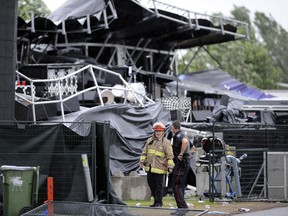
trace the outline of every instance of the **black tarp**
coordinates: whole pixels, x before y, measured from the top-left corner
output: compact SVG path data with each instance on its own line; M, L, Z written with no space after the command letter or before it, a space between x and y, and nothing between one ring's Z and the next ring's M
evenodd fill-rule
M109 149L105 148L108 144L103 131L105 127L100 126L104 123L97 123L94 132L84 137L78 135L62 124L52 124L46 125L26 124L22 123L20 124L6 125L4 124L0 125L0 140L1 146L0 165L27 166L40 166L39 189L39 198L38 203L40 204L47 200L47 177L53 177L54 181L54 200L61 201L75 201L88 202L87 192L82 164L81 154L87 154L89 158L89 162L94 189L95 198L98 200L107 200L111 203L120 204L124 204L116 195L109 182L110 176L109 169L109 157L107 162L105 159L109 153ZM94 156L97 160L96 164L92 164L93 144L97 150ZM0 184L0 193L2 196L2 184ZM98 178L93 180L94 175ZM95 136L95 142L92 141Z
M80 159L81 153L88 153L90 148L88 147L90 142L86 142L85 139L73 140L68 138L72 136L71 131L67 130L63 125L60 124L56 125L28 125L19 127L18 125L5 126L1 125L0 130L0 140L1 146L0 165L28 166L40 166L40 182L39 199L43 201L48 198L45 197L46 191L46 184L45 186L46 177L50 176L54 178L55 189L54 192L54 197L59 200L69 200L77 194L76 200L85 200L85 193L78 193L78 191L85 190L85 181L82 169L81 158ZM72 186L77 184L77 187Z

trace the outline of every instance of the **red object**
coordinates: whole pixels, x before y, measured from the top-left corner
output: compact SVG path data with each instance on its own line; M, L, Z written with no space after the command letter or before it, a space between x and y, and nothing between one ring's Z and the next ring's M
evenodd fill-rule
M53 201L54 197L54 188L53 188L54 186L53 177L48 177L47 180L47 200L49 201Z
M48 209L48 215L54 215L54 208L53 203L50 202L53 201L54 197L54 184L53 177L48 177L47 180L47 193Z
M164 131L165 129L165 125L163 123L159 122L158 122L153 125L153 129L157 131Z
M25 86L26 86L26 81L22 81L22 85Z

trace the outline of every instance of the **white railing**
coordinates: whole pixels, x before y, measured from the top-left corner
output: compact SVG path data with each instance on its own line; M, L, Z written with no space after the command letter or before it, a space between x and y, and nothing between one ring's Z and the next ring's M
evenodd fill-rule
M92 65L87 65L76 71L64 76L58 78L46 79L33 79L25 75L18 71L15 72L19 80L25 80L27 84L26 87L30 87L30 95L15 92L15 96L17 100L22 100L29 104L33 105L32 106L33 121L35 122L37 121L35 107L36 105L47 104L59 103L61 108L61 113L63 121L65 121L64 107L64 103L69 100L82 94L89 91L96 90L98 94L101 105L104 106L105 104L101 96L101 91L106 89L111 90L118 90L126 92L124 93L125 98L124 103L128 102L127 101L127 93L131 92L135 99L135 103L140 106L144 106L155 102L142 93L136 90L129 84L132 84L128 82L118 73L98 66ZM85 71L85 73L87 70L92 77L94 84L92 87L87 88L80 91L76 91L67 96L67 93L64 99L63 97L64 93L63 92L63 88L66 88L62 85L68 78L74 77ZM36 97L36 83L43 83L47 84L52 83L57 85L59 99L56 99L41 101L42 98ZM121 80L123 84L123 88L99 85L95 74L94 69L108 73L117 77ZM15 90L17 88L17 84L16 86Z
M235 36L238 39L249 39L248 24L244 22L224 17L218 16L209 15L192 11L174 6L163 2L158 0L131 0L134 2L139 4L144 7L152 13L154 13L156 16L165 18L185 25L190 26L191 29L199 30L201 29L208 30L216 32L221 32L222 35L226 34ZM225 24L230 24L235 27L237 27L237 32L230 31L225 29ZM213 26L202 25L199 22L200 19L205 19L212 22ZM187 19L182 19L175 17L170 16L161 11L166 11L175 14Z

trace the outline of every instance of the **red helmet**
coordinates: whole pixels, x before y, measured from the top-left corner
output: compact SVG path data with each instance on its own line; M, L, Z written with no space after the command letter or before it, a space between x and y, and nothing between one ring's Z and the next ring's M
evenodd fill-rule
M153 130L163 130L164 132L165 128L165 125L164 124L160 122L156 122L153 126Z

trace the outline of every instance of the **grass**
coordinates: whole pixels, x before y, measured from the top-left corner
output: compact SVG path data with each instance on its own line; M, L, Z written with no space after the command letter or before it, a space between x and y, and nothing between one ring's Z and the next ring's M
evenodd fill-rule
M199 197L195 196L190 196L192 197L186 197L185 200L188 204L192 204L196 209L204 209L206 205L212 206L216 203L212 203L208 201L210 200L206 200L203 202L199 202ZM149 205L153 204L153 198L152 196L151 200L124 200L125 203L129 206L136 206L149 207ZM173 195L168 195L163 197L163 208L176 208L177 206Z
M129 206L136 206L137 203L137 206L140 202L140 206L147 207L152 204L153 204L154 200L152 196L151 200L124 200L125 203ZM165 208L169 208L172 204L175 208L176 204L173 196L167 196L163 197L163 207Z

